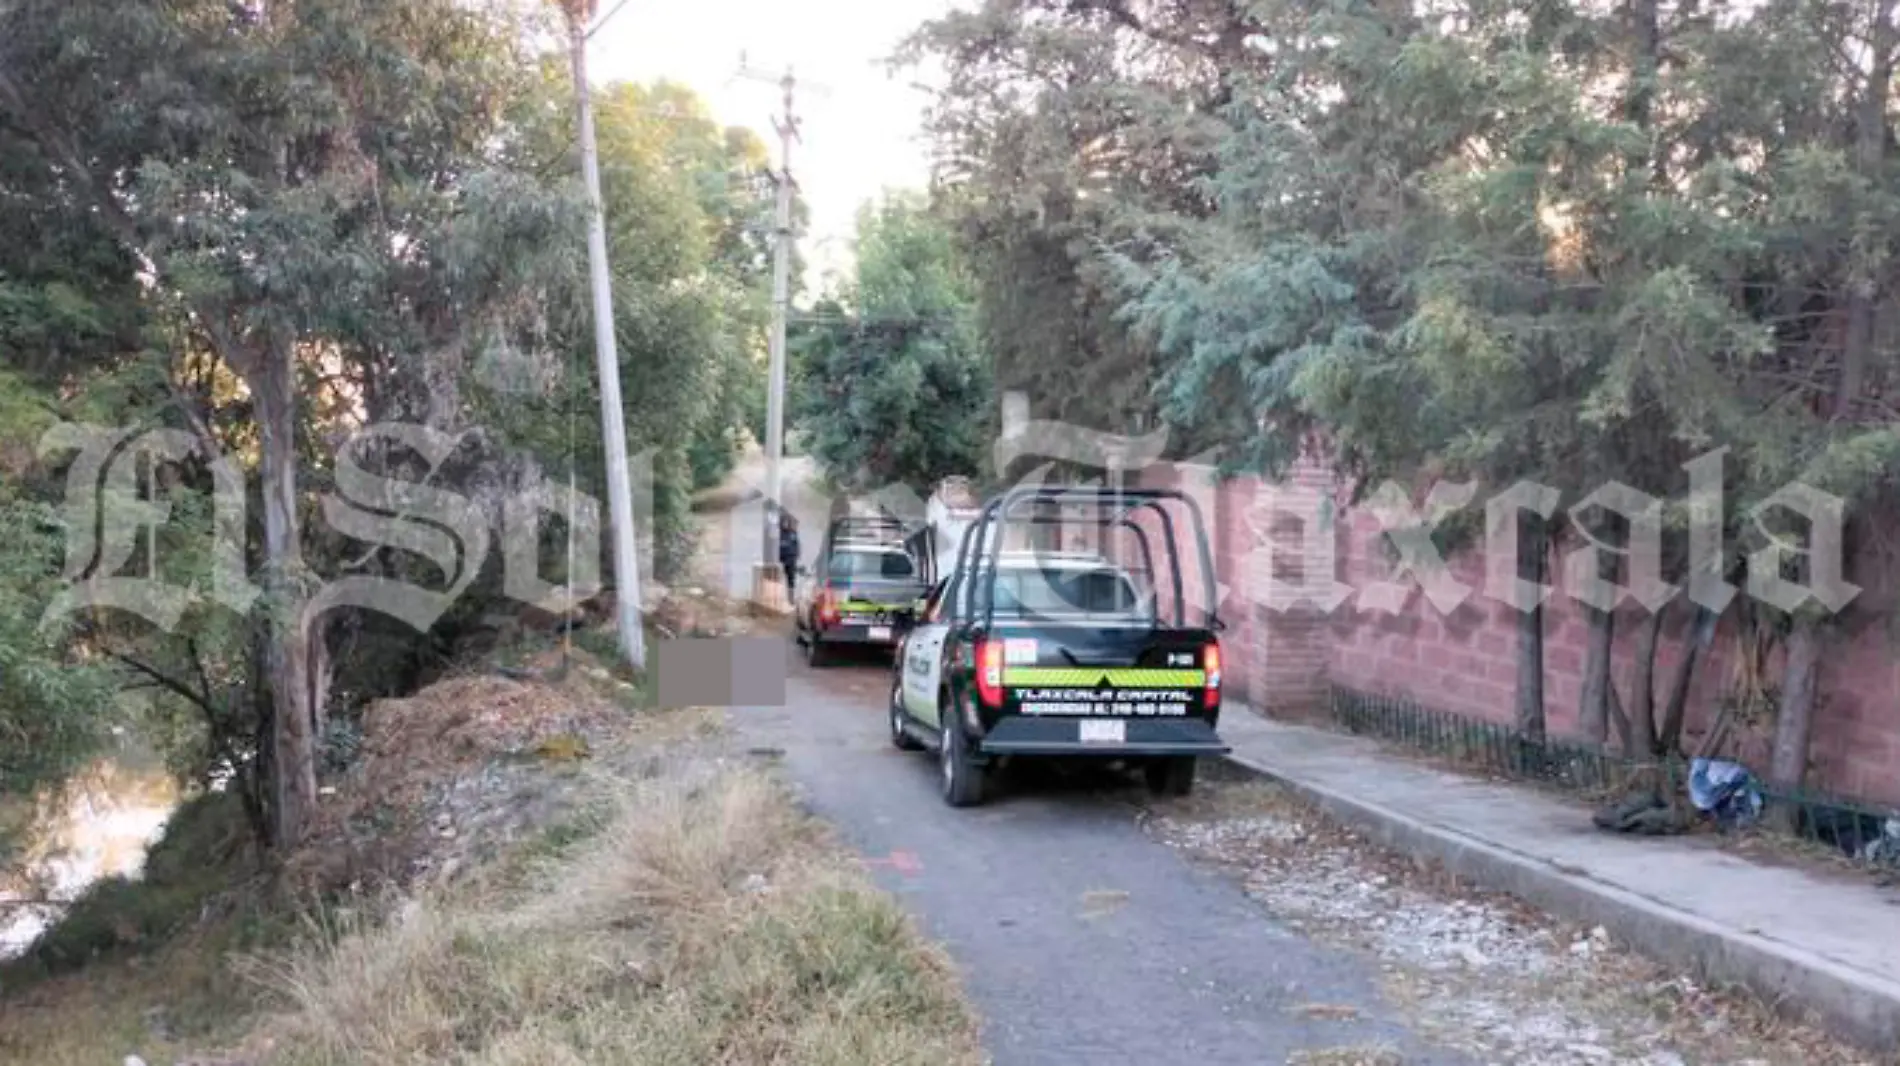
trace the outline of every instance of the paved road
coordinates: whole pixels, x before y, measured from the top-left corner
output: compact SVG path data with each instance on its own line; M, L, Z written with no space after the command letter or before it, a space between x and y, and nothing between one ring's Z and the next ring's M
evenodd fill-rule
M873 663L815 671L792 662L785 706L737 710L732 716L748 746L783 751L783 764L817 813L833 822L957 961L986 1027L985 1041L997 1066L1128 1063L1283 1066L1296 1052L1388 1043L1410 1064L1452 1064L1470 1061L1427 1044L1395 1023L1396 1013L1376 991L1371 963L1352 955L1316 945L1272 921L1233 884L1147 837L1136 824L1138 793L1105 781L1036 774L1005 782L1002 794L975 810L952 810L940 801L929 755L898 752L889 744L883 713L889 665ZM1313 1018L1305 1007L1355 1007L1357 1020Z

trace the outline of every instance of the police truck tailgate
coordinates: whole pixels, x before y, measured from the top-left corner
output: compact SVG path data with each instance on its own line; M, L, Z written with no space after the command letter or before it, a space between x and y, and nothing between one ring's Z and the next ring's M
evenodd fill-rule
M984 751L1000 754L1069 753L1097 751L1107 754L1221 754L1228 750L1213 729L1220 707L1220 652L1211 632L1159 629L1149 626L1055 626L1046 624L998 625L988 641L1001 645L1000 713L981 744Z

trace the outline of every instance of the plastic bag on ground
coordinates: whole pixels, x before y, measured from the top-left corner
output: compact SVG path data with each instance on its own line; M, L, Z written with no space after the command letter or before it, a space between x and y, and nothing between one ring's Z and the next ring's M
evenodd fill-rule
M1697 758L1692 761L1688 786L1691 803L1700 811L1712 814L1723 827L1734 827L1752 824L1759 818L1764 802L1761 790L1751 773L1739 763L1727 760Z

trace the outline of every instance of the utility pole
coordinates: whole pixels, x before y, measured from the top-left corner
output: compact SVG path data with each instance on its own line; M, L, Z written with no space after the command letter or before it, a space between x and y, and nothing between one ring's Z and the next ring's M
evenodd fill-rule
M792 229L793 183L790 163L792 143L798 139L797 118L794 109L795 79L788 68L782 80L784 115L773 124L781 139L781 165L776 192L774 264L769 369L767 467L767 498L773 506L768 512L765 535L767 562L776 559L775 548L783 513L782 479L786 362L786 339L790 280L790 255L793 236Z
M755 80L776 82L782 93L782 115L772 120L781 145L780 167L776 179L775 239L772 312L769 343L769 369L766 456L766 519L762 531L764 560L759 574L768 582L775 576L781 588L785 577L779 570L777 547L783 508L782 465L783 461L787 323L789 312L791 251L794 238L792 213L795 184L791 168L792 144L800 139L800 122L795 109L796 79L789 68L777 77L747 64L742 54L739 75Z
M641 607L640 582L613 311L611 281L586 54L587 39L591 34L580 15L570 6L568 21L578 110L584 179L590 207L589 253L602 417L602 440L606 461L615 567L617 620L621 651L631 668L644 669L646 656Z

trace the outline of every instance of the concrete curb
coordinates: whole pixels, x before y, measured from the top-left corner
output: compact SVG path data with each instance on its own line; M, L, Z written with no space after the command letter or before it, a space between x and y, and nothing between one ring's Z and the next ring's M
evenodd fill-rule
M1225 756L1229 764L1287 787L1336 820L1361 831L1394 851L1439 863L1454 874L1489 889L1505 892L1562 918L1602 927L1620 942L1661 963L1684 969L1709 985L1741 985L1787 1017L1817 1020L1834 1034L1878 1052L1891 1053L1900 1047L1900 984L1841 965L1793 945L1763 935L1735 930L1565 867L1323 787L1297 780L1237 752Z

